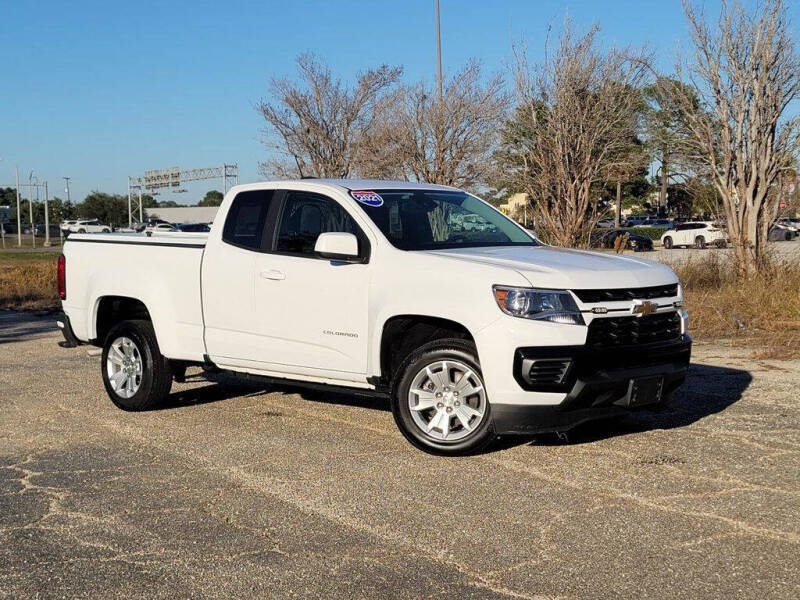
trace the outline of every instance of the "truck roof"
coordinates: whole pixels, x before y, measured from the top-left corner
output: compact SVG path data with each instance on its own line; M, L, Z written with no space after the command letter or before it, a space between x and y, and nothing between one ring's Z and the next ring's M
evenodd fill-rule
M273 188L288 184L304 184L334 187L347 190L396 189L420 189L450 191L458 190L458 188L436 184L402 181L363 179L308 178L300 179L267 181L237 186L246 189Z

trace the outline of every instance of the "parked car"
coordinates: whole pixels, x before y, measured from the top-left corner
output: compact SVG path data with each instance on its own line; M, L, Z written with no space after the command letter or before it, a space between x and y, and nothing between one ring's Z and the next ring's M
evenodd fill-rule
M66 234L70 231L70 227L74 225L79 221L76 220L66 220L62 222L60 226L61 232Z
M777 223L771 227L769 231L768 236L769 241L790 241L795 238L796 234L784 226Z
M77 220L70 224L66 230L70 233L110 233L113 228L109 225L100 223L99 219L90 219L86 220Z
M147 224L144 229L144 233L149 236L156 232L176 231L175 227L172 223L166 222L156 222Z
M696 221L694 222L688 222L679 224L665 232L661 237L661 244L667 249L681 246L686 247L693 246L696 248L705 248L708 244L712 244L718 247L727 247L728 239L726 231L713 222L708 222Z
M663 228L669 229L673 228L674 224L672 220L664 218L658 218L656 219L652 219L648 220L645 225L650 227Z
M606 232L593 234L591 237L591 244L593 247L610 248L614 248L617 238L627 234L628 238L626 244L626 248L637 252L642 251L649 251L653 250L653 240L647 237L635 234L625 229L616 229Z
M633 227L640 226L649 218L645 216L629 216L625 221L624 225L627 227Z
M600 219L597 223L597 227L600 228L612 228L616 225L614 219Z
M787 218L779 219L776 225L782 228L789 230L792 234L793 237L798 237L800 234L800 220L795 220Z
M178 224L174 226L174 230L178 231L187 232L210 232L210 225L206 223L187 223L185 224Z
M67 344L87 343L103 347L99 372L111 401L129 411L155 407L167 397L174 378L182 382L188 365L239 373L266 381L298 381L329 389L348 388L387 397L400 432L414 445L429 452L449 455L474 452L499 435L566 430L587 419L620 415L641 407L661 407L687 376L691 347L681 289L673 272L666 264L544 246L489 204L453 187L403 182L313 179L249 184L229 189L208 236L70 236L59 259L58 280L64 315L59 321ZM453 214L475 215L490 227L466 236Z

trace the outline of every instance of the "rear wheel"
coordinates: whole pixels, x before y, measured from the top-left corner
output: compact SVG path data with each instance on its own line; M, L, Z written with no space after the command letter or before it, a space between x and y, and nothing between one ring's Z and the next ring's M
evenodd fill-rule
M399 368L392 394L392 412L399 429L412 444L429 453L451 455L467 454L482 450L493 438L490 407L474 345L461 339L444 339L426 344L409 355Z
M81 229L78 229L77 233L82 234L86 233L86 230L83 228L79 228Z
M695 248L700 249L704 249L706 246L706 242L704 237L702 236L697 236L695 239Z
M671 249L673 246L673 242L672 237L668 236L666 237L665 237L663 241L663 245L665 249Z
M155 407L165 398L171 389L172 375L168 359L161 355L151 322L144 320L127 320L116 325L109 331L104 344L101 365L103 381L108 394L114 404L124 410L145 410Z

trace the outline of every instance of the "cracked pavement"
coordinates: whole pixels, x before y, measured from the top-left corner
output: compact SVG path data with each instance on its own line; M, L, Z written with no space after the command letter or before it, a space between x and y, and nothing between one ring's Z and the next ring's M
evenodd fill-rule
M87 356L86 348L60 349L53 318L0 312L0 598L603 598L797 598L800 594L800 411L796 393L800 361L754 361L747 351L702 342L696 345L690 377L667 412L640 412L618 423L583 427L566 444L551 436L504 439L480 456L450 459L423 455L404 441L383 401L365 396L312 392L221 378L215 383L198 378L174 388L167 407L142 414L118 411L106 397L99 374L99 358Z

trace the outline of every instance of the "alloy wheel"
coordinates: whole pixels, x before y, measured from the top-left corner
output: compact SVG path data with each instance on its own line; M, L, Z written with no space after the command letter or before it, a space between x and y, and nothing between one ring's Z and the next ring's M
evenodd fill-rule
M142 382L143 364L141 353L135 343L130 338L122 336L115 339L111 344L107 355L106 366L108 379L112 388L116 394L123 398L131 398L138 390Z
M480 375L464 363L453 360L439 360L424 367L416 374L411 383L408 394L408 404L414 424L427 436L437 441L458 441L470 435L485 419L487 402L485 389Z

